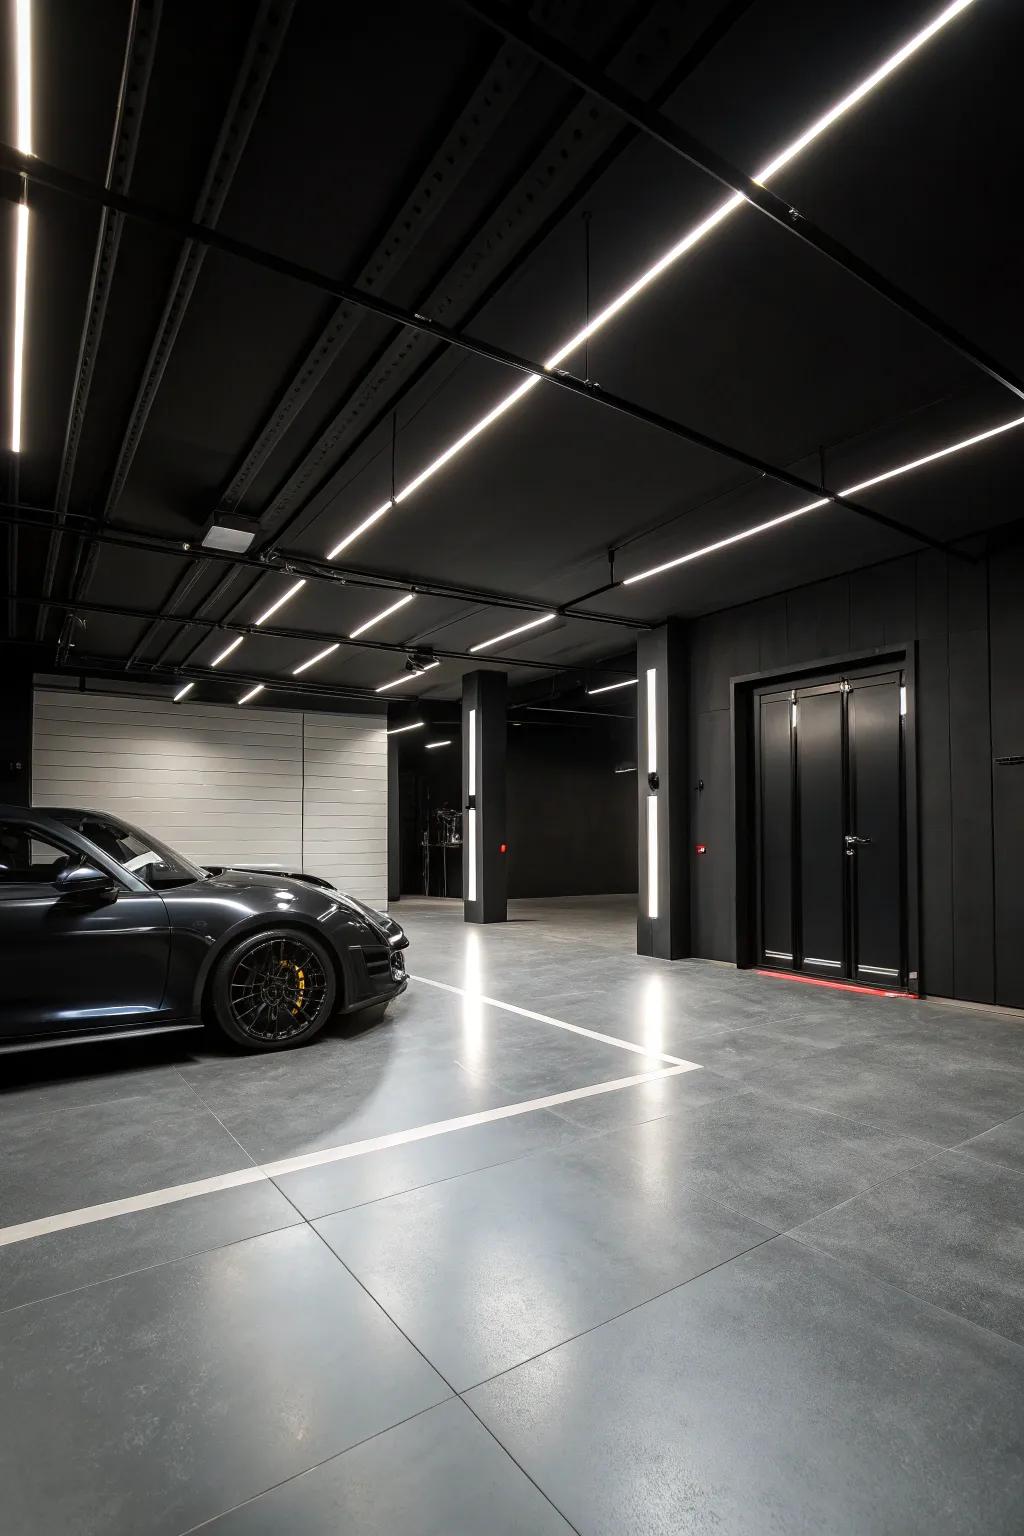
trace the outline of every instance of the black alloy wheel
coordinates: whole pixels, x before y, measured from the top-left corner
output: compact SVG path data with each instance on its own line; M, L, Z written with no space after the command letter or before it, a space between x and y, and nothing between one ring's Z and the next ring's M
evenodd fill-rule
M212 988L213 1011L219 1025L230 1038L252 1049L267 1051L283 1049L306 1042L324 1026L333 1011L336 993L335 970L327 953L316 939L288 930L254 934L231 948L218 965Z

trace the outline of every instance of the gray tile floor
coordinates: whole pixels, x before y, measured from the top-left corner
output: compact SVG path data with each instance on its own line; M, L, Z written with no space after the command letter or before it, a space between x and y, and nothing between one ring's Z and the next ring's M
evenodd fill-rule
M1024 1020L969 1008L826 991L706 963L638 959L628 903L595 901L513 903L508 926L467 930L456 904L403 902L413 974L469 990L469 998L416 981L381 1025L332 1029L310 1049L265 1060L234 1056L199 1038L5 1058L0 1141L0 1519L5 1536L179 1536L199 1528L227 1536L522 1536L793 1532L805 1536L1019 1536L1024 1508ZM134 1197L309 1154L311 1166L142 1209ZM494 1110L666 1069L665 1053L701 1068L497 1118ZM2 1228L121 1200L120 1211L5 1244ZM633 1044L633 1051L482 1002L481 995ZM473 1122L419 1139L397 1134L467 1116ZM339 1159L331 1150L375 1138L385 1145Z

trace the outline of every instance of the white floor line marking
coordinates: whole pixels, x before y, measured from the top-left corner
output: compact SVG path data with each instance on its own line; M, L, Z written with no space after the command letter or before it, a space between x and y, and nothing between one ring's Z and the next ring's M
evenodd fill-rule
M239 1186L264 1180L266 1176L258 1166L249 1167L204 1179L107 1202L6 1227L0 1229L0 1247L47 1234L97 1222Z
M700 1064L650 1049L635 1043L543 1014L526 1008L501 1001L482 994L416 974L410 973L410 979L496 1007L505 1011L556 1027L653 1059L692 1070L700 1068Z
M680 1062L671 1067L587 1086L380 1136L246 1168L187 1183L0 1228L0 1247L64 1230L240 1186L489 1123L542 1110L699 1069L696 1064Z

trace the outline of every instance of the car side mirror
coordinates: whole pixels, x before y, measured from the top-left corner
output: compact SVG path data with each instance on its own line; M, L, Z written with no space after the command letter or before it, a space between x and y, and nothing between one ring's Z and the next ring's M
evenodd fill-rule
M112 876L85 861L81 861L67 864L60 872L54 882L59 895L97 895L114 892L116 888L116 882Z

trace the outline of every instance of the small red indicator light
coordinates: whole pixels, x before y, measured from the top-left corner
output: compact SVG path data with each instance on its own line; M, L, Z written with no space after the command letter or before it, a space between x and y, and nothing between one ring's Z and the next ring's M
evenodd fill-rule
M706 845L702 843L695 844L695 851L697 855L704 855L706 852Z
M499 853L503 855L507 853L507 844L503 842L499 846Z

